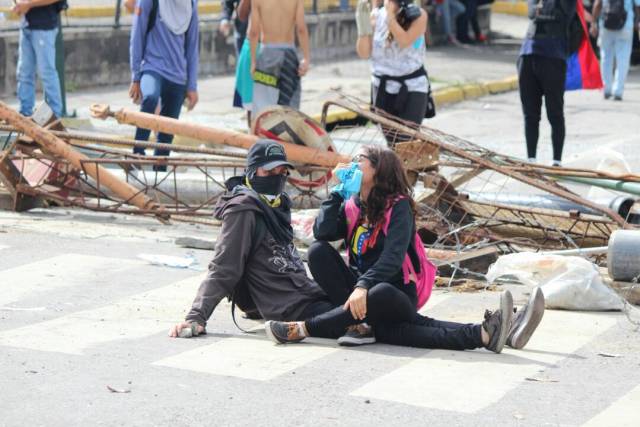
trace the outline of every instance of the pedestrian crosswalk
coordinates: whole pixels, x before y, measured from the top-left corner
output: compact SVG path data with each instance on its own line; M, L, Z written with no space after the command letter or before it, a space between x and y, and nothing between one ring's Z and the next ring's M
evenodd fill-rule
M383 403L409 405L415 408L467 414L476 414L508 398L510 393L551 366L557 366L614 326L621 318L621 314L557 311L547 311L542 323L524 351L506 349L500 356L483 350L465 352L438 350L414 352L409 356L386 355L382 346L371 348L372 360L392 360L393 367L346 388L343 396L363 398ZM114 344L134 347L139 339L161 340L165 349L169 342L166 333L172 324L184 317L204 274L185 273L185 277L170 284L163 283L152 289L96 303L93 307L41 318L35 315L27 322L16 327L4 327L0 321L0 349L17 349L83 357ZM345 349L328 340L309 340L303 344L283 346L275 345L265 337L261 330L256 334L217 335L210 328L208 336L188 341L177 342L155 358L152 353L146 363L158 370L238 379L260 383L278 382L286 375L303 368L311 369L324 360L347 360L347 355L367 353L368 349ZM75 288L86 288L93 278L106 272L125 271L133 275L145 265L141 261L77 254L63 254L0 271L0 308L20 310L22 300L32 300ZM640 384L623 396L616 396L600 414L594 414L584 426L615 425L632 425L631 420L637 420L637 409L640 405ZM442 310L464 296L454 293L435 292L423 311ZM457 313L456 321L477 321L478 307L473 307L474 316ZM228 323L228 311L221 308L215 313ZM464 390L464 401L460 400L460 390Z

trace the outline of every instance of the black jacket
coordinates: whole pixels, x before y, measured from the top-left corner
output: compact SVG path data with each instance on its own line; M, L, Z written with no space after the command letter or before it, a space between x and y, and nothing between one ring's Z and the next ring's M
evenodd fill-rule
M385 282L399 286L403 284L402 264L407 253L409 253L415 267L417 258L413 246L413 238L415 234L415 221L409 202L405 199L399 200L393 207L387 234L381 232L378 236L375 245L362 256L362 262L359 268L355 266L355 260L351 250L351 242L347 240L347 228L343 197L336 193L331 193L330 197L322 203L320 210L313 227L314 236L317 240L332 241L344 239L349 252L350 267L358 277L356 287L370 288L378 283ZM356 196L356 204L361 203Z

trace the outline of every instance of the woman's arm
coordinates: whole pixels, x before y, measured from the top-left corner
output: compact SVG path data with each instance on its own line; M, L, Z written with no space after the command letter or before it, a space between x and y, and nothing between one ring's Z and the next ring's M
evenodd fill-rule
M385 238L383 249L377 261L363 275L359 277L356 286L368 289L377 284L383 282L388 282L395 278L402 268L403 263L414 234L414 218L410 208L410 203L405 199L401 199L393 206L389 226Z
M375 27L375 16L371 11L368 0L360 0L356 7L355 16L357 27L357 32L358 36L356 44L356 49L358 56L362 59L367 59L370 57L372 48L372 37Z
M421 16L412 22L409 28L405 31L398 22L394 13L387 13L388 27L396 42L401 49L411 46L411 44L415 42L418 37L423 37L427 29L427 15L423 8L421 10Z
M313 231L315 239L325 241L335 241L346 238L346 218L344 212L344 200L338 193L331 193L328 199L323 202L320 208L318 216L314 222Z

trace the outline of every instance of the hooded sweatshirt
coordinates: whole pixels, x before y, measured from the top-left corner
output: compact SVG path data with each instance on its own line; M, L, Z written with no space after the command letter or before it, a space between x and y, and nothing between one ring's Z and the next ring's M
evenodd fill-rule
M327 298L319 286L312 280L307 277L304 265L292 241L285 243L276 241L267 225L264 239L259 242L254 242L257 215L264 216L257 193L241 185L220 199L215 210L215 218L222 220L222 228L216 243L214 259L210 262L207 276L201 284L186 320L195 321L204 326L215 308L223 298L232 294L236 286L244 279L250 295L263 317L268 320L298 320L307 306L311 303Z

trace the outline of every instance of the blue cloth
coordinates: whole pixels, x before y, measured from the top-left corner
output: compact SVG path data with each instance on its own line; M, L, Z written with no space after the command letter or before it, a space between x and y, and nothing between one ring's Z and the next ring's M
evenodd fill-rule
M20 104L20 114L27 116L32 115L35 102L36 71L42 81L45 101L57 117L62 117L62 101L60 83L55 61L56 51L55 45L58 29L44 30L34 30L23 27L20 31L19 48L19 55L17 69L17 93Z
M340 179L340 183L332 188L331 191L340 195L344 200L348 200L353 195L359 193L362 181L362 172L359 168L358 163L352 162L349 168L339 169L336 172L336 176Z
M186 86L176 84L156 73L152 72L144 72L140 82L142 97L141 111L147 113L154 114L159 101L161 102L161 108L160 115L166 117L178 119L180 114L181 108L185 98ZM146 141L149 139L150 129L136 128L135 140ZM174 136L160 132L158 135L157 142L171 144ZM169 150L156 150L154 155L159 156L165 156L169 154ZM145 149L135 147L133 153L140 154L145 154Z
M186 85L189 91L196 91L199 61L198 54L199 37L198 24L197 3L194 2L192 19L186 34L177 35L170 31L163 22L158 12L155 23L151 31L147 34L150 13L152 6L152 0L137 0L130 40L130 65L132 76L132 81L140 81L143 72L151 71L178 85Z
M628 29L626 27L621 30L615 31L608 30L601 26L599 39L601 62L601 71L604 87L604 93L619 97L623 97L624 88L629 69L631 53L633 42L633 34L632 27ZM614 71L614 58L615 60L615 74Z
M234 99L234 106L244 108L250 111L252 110L253 94L254 81L251 75L250 41L246 38L240 52L236 66L236 92L238 96L239 105L237 105ZM258 55L262 44L258 44L257 53Z
M565 59L567 58L567 47L566 40L561 38L543 38L539 39L525 38L521 47L520 56L534 55L552 58Z

